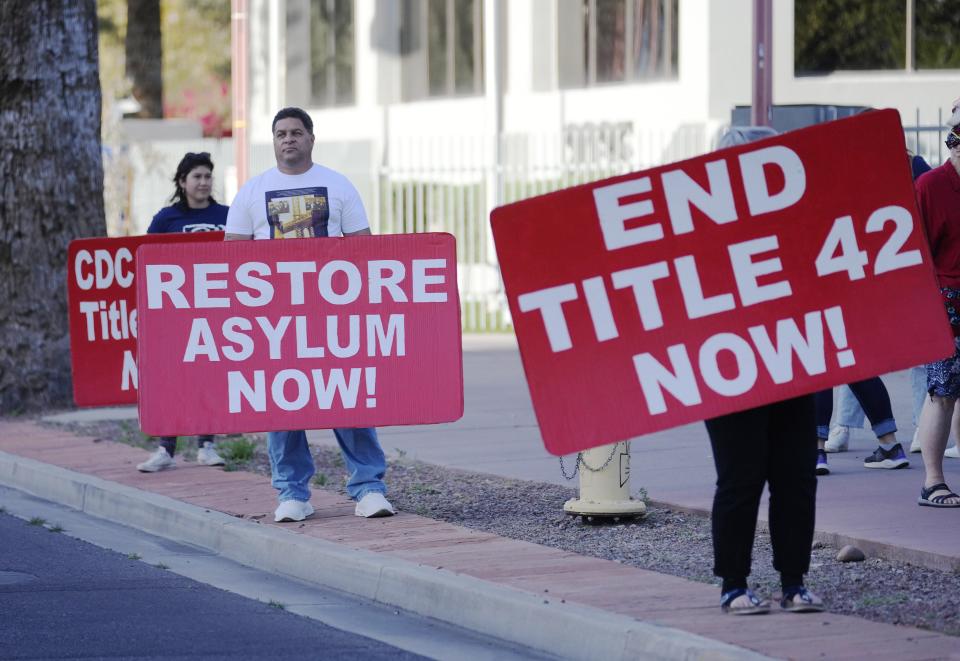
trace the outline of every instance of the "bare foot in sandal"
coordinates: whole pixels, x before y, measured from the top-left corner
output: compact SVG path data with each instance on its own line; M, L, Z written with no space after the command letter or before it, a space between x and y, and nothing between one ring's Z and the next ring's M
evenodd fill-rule
M723 612L736 615L747 615L768 613L770 610L770 603L757 597L750 589L738 588L721 595L721 608Z
M960 508L960 496L950 490L948 486L944 483L939 483L921 489L921 495L918 501L919 505L924 506L942 508Z

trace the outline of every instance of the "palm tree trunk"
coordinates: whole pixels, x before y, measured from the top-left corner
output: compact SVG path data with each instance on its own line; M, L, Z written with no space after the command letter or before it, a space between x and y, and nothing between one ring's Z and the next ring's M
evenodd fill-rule
M100 141L101 101L98 71L96 0L39 0L30 3L0 2L0 416L69 404L71 395L70 362L66 299L66 258L71 239L104 234L103 177Z

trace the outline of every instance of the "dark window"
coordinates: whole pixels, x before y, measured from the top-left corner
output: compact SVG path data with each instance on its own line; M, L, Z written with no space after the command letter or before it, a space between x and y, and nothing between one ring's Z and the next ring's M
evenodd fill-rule
M960 68L960 4L955 0L795 0L795 75L818 75L838 71L926 69Z
M355 55L353 0L311 0L310 24L311 90L311 104L318 107L353 104L354 98Z
M580 0L580 12L571 12L565 4L561 6L560 21L581 21L578 26L561 27L562 33L559 41L561 86L578 86L676 77L678 56L678 0ZM582 56L572 57L565 51L577 47ZM571 43L562 35L577 35L576 43ZM583 68L578 71L570 70L578 66Z
M427 60L428 90L430 96L444 96L483 93L482 55L483 35L482 0L428 0L427 13Z
M960 69L960 4L954 0L915 0L915 68L920 69Z

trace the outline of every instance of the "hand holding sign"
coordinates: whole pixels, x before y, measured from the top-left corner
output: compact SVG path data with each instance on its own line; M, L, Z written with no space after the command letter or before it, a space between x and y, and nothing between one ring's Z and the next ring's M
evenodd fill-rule
M495 210L491 224L534 404L548 450L561 454L766 403L923 362L951 352L952 344L916 213L902 132L895 111L880 111L715 153L696 159L544 196ZM885 136L864 146L859 135ZM836 169L834 153L844 154L844 168Z

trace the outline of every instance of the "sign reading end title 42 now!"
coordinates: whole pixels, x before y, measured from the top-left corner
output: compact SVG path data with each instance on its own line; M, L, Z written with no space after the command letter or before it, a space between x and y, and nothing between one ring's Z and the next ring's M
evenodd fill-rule
M140 423L146 434L163 435L436 423L457 420L463 413L461 336L454 238L446 233L273 241L234 241L218 244L143 247L138 253Z
M493 233L530 390L545 444L554 454L563 454L796 396L951 355L953 344L917 211L899 116L888 109L802 130L646 171L561 191L494 210Z

